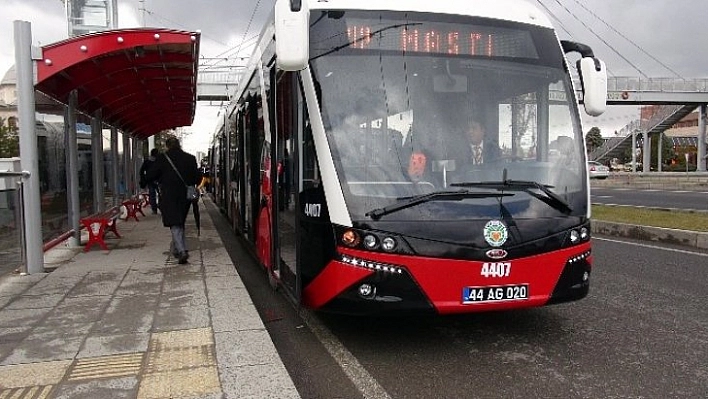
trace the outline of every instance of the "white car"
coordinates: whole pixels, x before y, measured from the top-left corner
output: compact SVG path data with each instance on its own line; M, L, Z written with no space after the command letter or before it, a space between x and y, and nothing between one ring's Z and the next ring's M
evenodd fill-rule
M610 171L608 167L596 161L588 161L587 163L589 176L590 178L605 179L609 177Z

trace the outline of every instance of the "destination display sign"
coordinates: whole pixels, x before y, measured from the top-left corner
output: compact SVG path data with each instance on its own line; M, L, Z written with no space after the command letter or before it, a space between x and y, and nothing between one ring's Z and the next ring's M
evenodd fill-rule
M375 24L365 20L347 20L346 34L351 48L366 50L383 50L408 52L491 57L539 58L529 31L485 26L449 23L408 22L394 21L385 24L377 20Z

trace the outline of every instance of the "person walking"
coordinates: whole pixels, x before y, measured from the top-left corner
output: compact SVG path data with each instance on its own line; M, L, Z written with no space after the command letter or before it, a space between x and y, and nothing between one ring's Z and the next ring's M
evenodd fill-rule
M198 181L199 174L195 156L182 150L179 140L173 136L169 136L165 143L168 150L156 158L155 163L148 171L146 175L147 181L157 180L161 186L160 210L162 214L163 225L170 228L172 239L171 251L173 256L178 259L178 264L186 264L189 256L185 240L185 223L192 201L187 196L188 186L194 187Z
M158 205L159 187L157 181L149 181L145 179L147 172L152 166L155 162L159 152L157 148L153 148L150 152L150 156L146 159L144 161L140 169L140 188L148 188L149 205L150 204L153 214L158 214Z

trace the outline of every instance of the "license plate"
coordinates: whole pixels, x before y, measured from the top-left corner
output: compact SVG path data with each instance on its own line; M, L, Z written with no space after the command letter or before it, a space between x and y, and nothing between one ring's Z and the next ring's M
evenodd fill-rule
M485 286L464 287L462 293L462 300L463 304L494 302L513 300L524 300L529 298L528 284L522 284L520 285Z

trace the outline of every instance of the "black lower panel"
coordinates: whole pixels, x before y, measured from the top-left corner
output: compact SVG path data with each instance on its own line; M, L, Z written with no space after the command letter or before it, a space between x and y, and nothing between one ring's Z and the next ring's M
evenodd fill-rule
M566 264L562 273L548 303L549 304L561 303L578 300L584 298L589 293L589 278L584 281L583 277L586 272L590 275L590 265L585 261L578 261L578 262Z
M394 314L404 314L409 312L420 313L435 312L433 306L418 286L407 273L394 275L379 273L358 282L325 305L320 311L357 315ZM375 294L367 297L359 295L359 288L362 284L369 284L376 288Z

